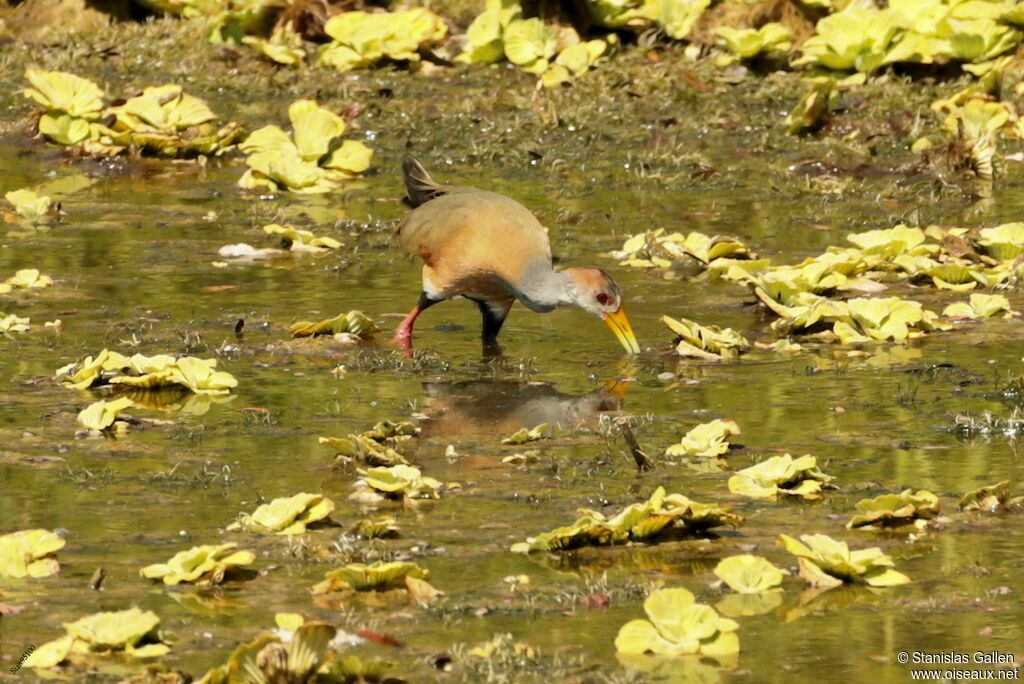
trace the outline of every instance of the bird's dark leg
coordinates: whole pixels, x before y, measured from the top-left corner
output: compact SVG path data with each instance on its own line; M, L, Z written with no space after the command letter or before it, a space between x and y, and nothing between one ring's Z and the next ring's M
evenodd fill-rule
M400 348L407 352L412 352L412 336L414 323L418 316L425 310L439 301L430 299L425 292L421 292L419 300L417 304L414 308L402 321L396 330L394 337L394 341Z
M476 301L481 312L483 321L482 330L482 341L485 353L501 353L501 347L497 341L497 337L507 317L514 300L490 301L492 302Z

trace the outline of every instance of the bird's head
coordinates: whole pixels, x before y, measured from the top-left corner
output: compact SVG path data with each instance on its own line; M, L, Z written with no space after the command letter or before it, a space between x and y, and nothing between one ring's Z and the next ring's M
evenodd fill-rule
M639 354L640 349L627 316L622 306L621 290L614 280L602 270L593 268L569 268L563 272L568 281L568 294L571 302L588 312L601 318L612 331L629 354Z

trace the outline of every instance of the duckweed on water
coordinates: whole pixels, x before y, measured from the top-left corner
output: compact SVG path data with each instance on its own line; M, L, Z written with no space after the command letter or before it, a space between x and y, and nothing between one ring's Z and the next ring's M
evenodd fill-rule
M65 540L52 532L40 529L18 531L0 536L0 577L11 578L37 578L53 576L61 570L55 553L65 546Z

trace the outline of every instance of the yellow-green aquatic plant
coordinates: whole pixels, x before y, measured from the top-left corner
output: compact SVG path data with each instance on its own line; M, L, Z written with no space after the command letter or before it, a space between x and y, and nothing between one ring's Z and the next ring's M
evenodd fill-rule
M181 16L188 18L196 18L210 15L222 9L225 4L225 0L136 0L137 3L155 12Z
M196 546L176 554L166 563L155 564L144 567L139 571L142 577L150 579L160 579L164 584L173 586L182 583L220 584L233 569L251 565L255 559L255 555L250 551L236 551L237 543L226 543L219 545L208 545Z
M23 667L44 669L56 666L72 655L123 653L136 658L145 658L161 656L169 652L169 647L160 640L156 630L161 620L153 613L133 607L127 610L95 613L71 623L63 623L67 635L42 645L30 654L24 663Z
M751 347L748 340L729 328L721 328L717 326L702 326L693 321L685 319L674 319L663 315L660 320L671 330L679 336L676 343L676 351L680 356L719 361L734 358Z
M303 45L302 37L294 31L291 22L276 27L268 38L246 35L241 38L242 43L251 46L271 61L282 65L293 66L304 62L306 55Z
M983 511L990 512L1003 511L1024 506L1024 496L1018 496L1012 497L1010 493L1010 480L1004 480L992 485L984 486L966 493L957 504L962 511Z
M0 536L0 578L39 578L53 576L59 572L60 567L55 554L65 546L65 539L44 529L32 529L14 532Z
M103 90L93 82L70 73L27 68L24 76L32 86L21 91L24 95L44 108L44 112L39 121L39 132L52 141L66 145L73 145L89 139L92 134L91 122L101 119L103 106Z
M331 66L342 72L370 66L382 60L418 62L420 58L419 51L443 39L447 33L447 27L442 18L425 8L418 7L394 12L370 12L360 11L342 12L331 17L324 25L324 32L334 40L320 48L319 63Z
M340 139L348 126L340 116L321 107L311 100L299 100L291 104L288 111L293 133L289 135L275 125L266 126L253 132L239 147L247 156L246 163L249 168L239 181L239 187L246 189L288 190L301 193L325 193L336 189L346 181L356 177L369 167L373 152L359 141Z
M289 328L293 337L308 337L322 335L332 335L346 333L365 339L371 337L381 329L368 317L360 311L353 310L345 314L340 314L331 319L327 319L317 322L301 321L294 324Z
M657 20L660 27L669 37L678 40L682 40L686 38L703 13L711 4L711 0L660 0L660 13Z
M784 573L764 558L747 554L728 557L721 560L714 569L713 573L734 591L741 594L756 594L775 589L783 582Z
M372 564L355 563L327 572L324 580L313 587L313 594L319 594L343 590L366 591L385 591L393 589L407 588L406 578L423 579L429 575L427 570L412 562L376 562Z
M697 457L712 458L726 453L729 449L728 438L740 434L740 428L734 421L717 419L706 423L700 424L686 433L678 444L673 444L666 449L666 456L673 457Z
M892 61L890 53L897 38L901 33L899 17L895 12L880 9L870 0L853 0L842 11L829 14L817 22L815 35L809 38L800 45L801 56L792 63L796 65L814 64L841 71L855 70L869 74Z
M794 459L789 453L772 457L762 462L738 472L729 479L728 484L729 491L739 495L762 499L776 499L780 496L795 496L805 499L819 499L823 488L827 487L833 478L819 470L815 456L807 455Z
M131 398L122 397L111 401L100 400L91 404L80 412L77 417L78 422L89 430L101 431L112 427L120 412L130 407L134 406L135 402Z
M1024 223L1008 223L997 226L980 230L977 239L979 247L985 254L999 260L1012 260L1024 253Z
M30 189L20 189L5 193L5 199L12 207L16 216L34 224L43 224L51 221L59 215L59 203L55 203L49 196L40 195Z
M393 447L419 434L419 427L408 421L397 423L390 421L382 421L369 430L359 434L351 434L346 438L330 438L320 437L319 442L335 449L339 457L345 459L357 459L368 465L375 466L389 466L408 463L404 456L397 452Z
M522 428L512 435L501 440L501 444L512 445L518 445L540 440L545 438L549 427L547 423L542 423L532 428Z
M740 644L736 632L740 626L734 620L720 617L713 607L696 603L692 593L682 588L659 589L651 593L644 602L644 609L648 619L632 620L621 627L615 640L615 647L619 653L641 655L647 653L666 656L696 655L714 657L731 655L739 652Z
M299 615L277 614L275 618L279 628L272 633L262 634L252 641L238 646L232 653L226 663L210 670L198 680L197 684L331 684L342 682L384 681L380 678L388 665L376 662L364 664L354 654L342 657L333 644L339 630L326 622L306 621Z
M327 520L336 507L333 501L319 494L301 493L288 497L278 498L260 506L251 514L242 514L239 523L232 524L228 529L233 529L239 526L259 532L289 535L302 534L310 524Z
M388 516L383 517L367 518L358 521L349 528L348 533L357 537L364 539L379 539L390 538L399 536L400 528L395 518Z
M421 498L439 498L442 484L435 479L423 476L419 468L408 465L399 464L394 466L386 467L377 467L359 471L363 476L361 481L357 482L357 486L364 486L381 495L388 498L408 498L412 499Z
M291 225L269 224L262 228L267 235L279 236L284 249L301 252L321 252L339 248L343 245L338 241L329 237L317 237L310 231L298 229Z
M911 524L932 518L939 513L938 497L933 493L926 490L915 491L907 489L897 494L884 494L874 498L861 500L856 505L857 512L847 524L847 528L876 529Z
M689 257L709 267L716 261L724 259L736 259L747 260L757 258L746 245L737 239L720 235L710 236L695 231L685 235L678 233L666 234L663 228L630 236L624 243L622 249L611 252L611 256L619 260L621 265L643 268L669 268L678 260Z
M821 534L802 535L799 541L784 534L779 537L779 545L797 557L800 570L800 576L814 586L822 588L832 588L848 582L862 582L874 587L884 587L910 583L910 578L895 570L893 561L877 547L851 551L846 543Z
M608 51L611 45L618 44L613 33L606 39L593 39L568 46L560 50L555 58L540 76L540 84L546 88L551 88L568 82L585 74L599 63Z
M30 328L30 319L27 317L20 317L14 314L6 314L0 311L0 335L9 337L11 333L20 333L27 332Z
M54 284L51 277L40 273L39 269L20 269L12 276L0 283L0 294L5 294L17 289L39 289L48 287Z
M716 34L720 39L720 43L730 50L731 55L716 61L721 67L741 60L753 58L764 53L783 53L789 50L792 45L792 34L786 26L777 22L770 22L756 29L752 28L740 29L726 26L716 27Z
M647 501L630 505L609 519L599 512L580 508L581 517L570 526L558 528L513 545L511 551L521 553L566 550L587 546L600 546L638 542L653 542L660 538L692 534L723 525L739 526L743 518L717 505L697 503L680 494L666 494L664 487L658 487Z
M1008 318L1019 314L1010 307L1009 299L1002 295L992 295L975 293L970 296L969 302L960 302L949 305L943 311L943 315L949 318L964 319L975 319L992 317L998 314L1004 314L1004 317Z
M104 349L95 358L90 356L79 362L70 364L57 370L56 375L65 386L81 389L108 383L128 387L149 388L181 386L197 394L226 394L237 385L237 380L230 374L216 369L217 359L201 359L194 357L175 357L168 355L149 357L139 354L129 357Z

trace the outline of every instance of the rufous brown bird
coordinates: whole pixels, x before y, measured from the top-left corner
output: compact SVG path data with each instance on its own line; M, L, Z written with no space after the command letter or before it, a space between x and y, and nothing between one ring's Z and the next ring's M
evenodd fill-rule
M407 195L405 201L413 209L398 226L399 241L409 252L423 259L422 290L418 303L396 329L395 340L401 348L411 351L413 326L418 316L436 303L457 297L469 298L478 305L483 317L482 337L485 347L497 348L497 336L515 300L534 312L547 313L562 305L575 305L603 319L630 355L641 351L622 305L621 289L608 274L597 268L571 268L555 271L547 232L533 214L515 200L499 194L470 187L456 187L437 184L418 161L406 157L402 166Z

